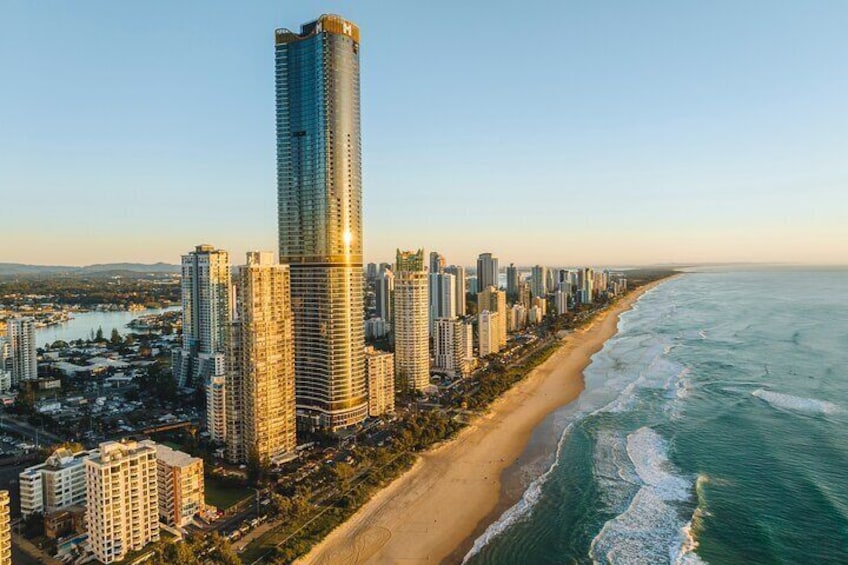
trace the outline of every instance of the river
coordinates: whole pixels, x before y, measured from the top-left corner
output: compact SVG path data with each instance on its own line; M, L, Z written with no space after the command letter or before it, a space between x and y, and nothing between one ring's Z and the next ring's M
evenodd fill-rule
M179 307L168 307L170 308L150 309L138 311L127 311L105 312L96 311L88 312L78 312L72 313L72 319L64 323L43 328L36 329L36 345L41 346L60 340L68 342L73 340L90 338L96 332L98 328L102 328L104 336L108 339L114 327L124 336L130 330L125 326L134 319L144 316L179 309Z

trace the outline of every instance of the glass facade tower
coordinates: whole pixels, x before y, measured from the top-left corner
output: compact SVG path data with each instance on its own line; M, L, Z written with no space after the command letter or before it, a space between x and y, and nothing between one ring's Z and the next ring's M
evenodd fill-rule
M278 207L280 262L290 265L292 306L294 315L296 398L299 421L333 431L360 423L367 415L367 388L364 353L362 241L359 52L359 28L337 15L322 15L318 20L303 25L299 34L282 28L275 32L276 108Z

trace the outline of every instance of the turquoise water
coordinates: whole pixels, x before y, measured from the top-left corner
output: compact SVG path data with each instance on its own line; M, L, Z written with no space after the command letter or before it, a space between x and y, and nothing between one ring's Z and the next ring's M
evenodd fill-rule
M807 272L693 273L667 282L643 296L634 310L623 315L619 331L594 358L585 374L587 389L577 402L556 414L555 419L563 433L551 466L526 489L523 499L480 537L465 561L475 564L580 563L848 563L848 272Z

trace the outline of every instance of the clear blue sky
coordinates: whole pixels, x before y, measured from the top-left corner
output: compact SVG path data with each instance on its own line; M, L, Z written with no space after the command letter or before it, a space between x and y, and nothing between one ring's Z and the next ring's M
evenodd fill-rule
M848 250L848 1L834 1L382 2L203 2L5 1L0 8L0 243L0 261L71 264L117 261L175 261L196 243L208 242L232 251L238 263L246 249L276 249L273 95L273 29L294 28L326 12L340 13L362 28L365 260L390 260L395 247L438 249L452 262L469 264L480 250L496 252L502 263L595 264L737 260L845 263Z

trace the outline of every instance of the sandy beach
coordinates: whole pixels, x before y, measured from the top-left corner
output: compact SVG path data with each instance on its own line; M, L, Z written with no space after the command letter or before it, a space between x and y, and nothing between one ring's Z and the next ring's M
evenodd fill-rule
M453 562L461 560L461 547L470 545L471 537L494 518L493 511L505 503L501 499L501 475L523 452L534 429L553 411L577 398L583 389L583 371L592 357L616 331L619 315L630 308L642 294L663 281L657 281L634 291L595 319L592 324L567 336L562 346L544 363L494 403L487 412L477 418L453 440L423 454L412 468L376 495L346 522L335 530L298 563L344 565L366 563L426 563Z

